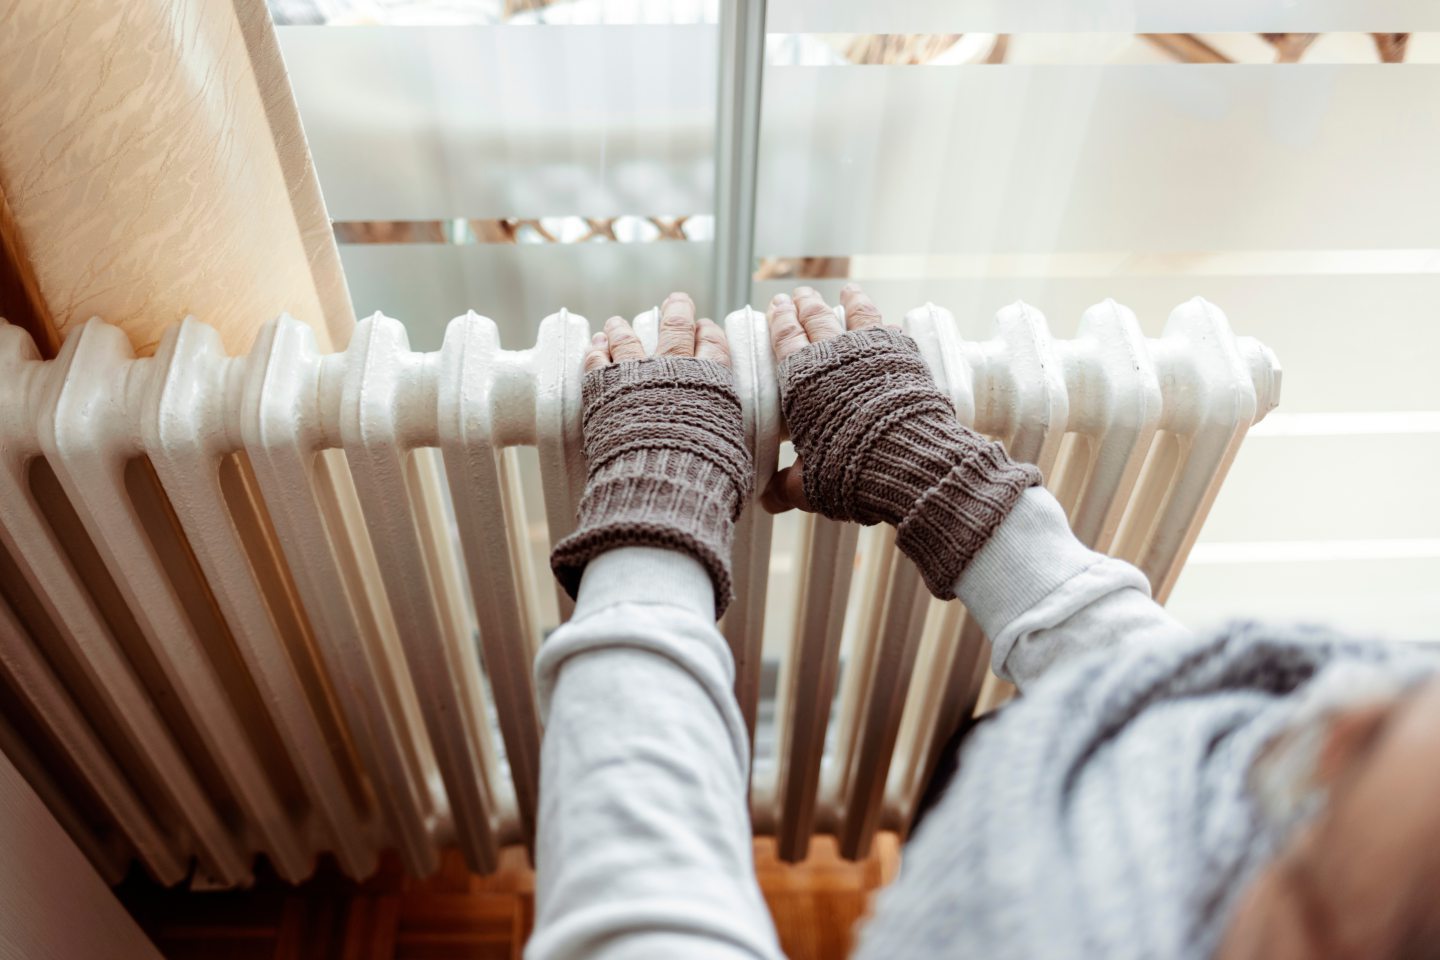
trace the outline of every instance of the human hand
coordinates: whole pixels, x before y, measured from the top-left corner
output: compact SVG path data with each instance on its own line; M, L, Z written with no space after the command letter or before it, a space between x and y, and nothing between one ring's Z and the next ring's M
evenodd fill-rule
M793 295L777 294L766 308L774 357L779 364L811 344L838 337L846 331L882 326L898 331L898 326L884 323L877 307L857 284L849 283L842 288L840 296L845 315L843 329L838 315L812 287L798 286ZM763 508L772 513L783 512L792 508L813 511L805 495L803 475L804 460L802 455L790 466L776 472L762 493L760 501Z
M896 527L896 545L916 563L933 594L948 599L960 571L989 538L1027 487L1041 482L1037 468L1011 461L1002 446L959 424L949 398L938 389L914 341L896 327L883 324L878 308L854 283L842 290L847 329L811 287L797 287L794 297L776 296L768 313L784 415L798 456L794 465L776 474L762 495L762 505L773 513L796 506L835 519L870 524L885 522Z
M731 598L730 559L733 525L753 489L754 471L745 436L741 406L733 383L728 345L722 329L708 319L697 320L692 299L676 292L662 306L655 355L648 358L631 325L615 316L592 339L583 361L583 429L588 468L587 487L580 504L576 530L556 545L550 561L561 585L574 597L587 563L605 551L624 546L662 547L690 554L706 566L715 589L717 619Z

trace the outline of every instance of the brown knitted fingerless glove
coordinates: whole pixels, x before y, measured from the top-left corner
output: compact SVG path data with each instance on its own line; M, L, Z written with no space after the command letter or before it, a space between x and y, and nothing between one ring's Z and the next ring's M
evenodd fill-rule
M1027 487L1041 483L1041 473L1035 466L1012 462L1001 445L958 423L951 401L938 389L913 339L897 330L876 325L815 343L785 359L778 369L782 407L795 448L803 460L803 488L810 505L824 516L868 524L886 522L897 526L897 546L915 562L932 594L948 600L960 572L996 529Z
M744 433L741 405L728 367L713 361L686 358L660 357L612 364L587 373L583 382L583 427L589 479L579 508L577 529L555 546L550 562L560 584L574 598L586 564L604 551L621 546L656 546L688 552L706 567L714 585L717 620L732 597L730 561L734 522L753 490L754 472Z

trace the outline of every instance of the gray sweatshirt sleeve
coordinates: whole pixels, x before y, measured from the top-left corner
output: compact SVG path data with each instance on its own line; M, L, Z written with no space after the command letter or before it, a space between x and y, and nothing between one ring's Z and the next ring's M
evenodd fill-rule
M1035 487L1028 489L992 537L967 566L955 583L955 593L992 640L992 670L1022 690L1050 669L1094 650L1117 647L1123 644L1164 642L1186 638L1190 633L1150 598L1149 583L1135 566L1096 552L1082 545L1071 532L1063 508L1046 489Z
M687 554L651 547L625 547L603 553L585 567L573 618L547 639L535 663L544 731L537 841L536 924L525 955L532 960L580 958L779 958L781 954L773 924L755 878L748 804L749 737L732 691L734 671L730 650L714 624L714 591L706 568Z
M732 692L734 662L713 621L713 588L704 567L686 555L656 548L630 547L605 552L586 567L574 617L547 640L535 662L544 728L538 830L536 928L526 951L529 959L620 957L775 958L781 955L772 922L755 880L747 797L749 740ZM1061 507L1047 491L1032 487L966 568L954 589L994 642L993 669L1023 688L1051 667L1094 649L1182 638L1187 632L1148 597L1148 584L1135 567L1090 551L1073 538Z

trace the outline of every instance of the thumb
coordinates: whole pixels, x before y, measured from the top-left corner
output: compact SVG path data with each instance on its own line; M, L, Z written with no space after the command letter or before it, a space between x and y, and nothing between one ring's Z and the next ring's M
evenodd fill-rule
M808 512L812 510L805 497L802 476L803 462L797 458L794 464L775 473L762 493L760 499L761 506L769 513L779 513L795 508Z

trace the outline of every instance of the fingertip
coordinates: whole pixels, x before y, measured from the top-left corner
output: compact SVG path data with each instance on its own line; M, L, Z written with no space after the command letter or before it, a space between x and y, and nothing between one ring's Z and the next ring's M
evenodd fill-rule
M585 355L582 365L582 372L588 373L606 366L610 361L608 343L602 334L597 334L591 341L592 345Z
M727 367L730 367L731 360L728 341L724 331L719 325L709 318L702 318L697 324L695 356L700 359L715 361Z
M802 461L797 460L794 464L777 471L766 485L760 496L761 507L769 513L776 514L793 509L808 510L808 504L804 496L801 469Z
M845 308L845 320L847 329L852 330L881 325L883 320L879 310L870 298L861 289L858 284L848 284L841 290L841 301Z
M611 360L619 362L644 359L646 355L645 348L627 321L623 317L615 316L608 319L605 325Z

